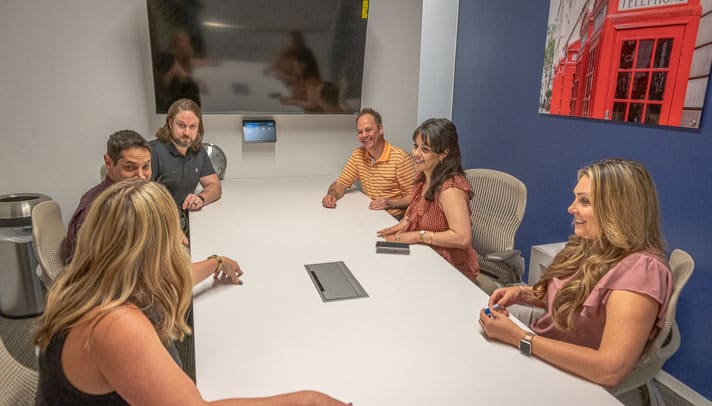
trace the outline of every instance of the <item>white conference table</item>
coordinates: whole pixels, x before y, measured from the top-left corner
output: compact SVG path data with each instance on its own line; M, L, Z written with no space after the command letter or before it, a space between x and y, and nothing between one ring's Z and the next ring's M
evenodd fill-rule
M487 303L487 295L427 246L412 244L410 255L375 253L376 230L396 223L386 212L368 210L368 198L357 191L347 193L334 209L321 208L321 199L332 179L324 176L225 180L222 199L193 214L190 219L192 254L195 261L217 252L237 259L244 271L243 285L235 286L206 280L194 289L194 326L197 384L206 400L240 396L263 396L305 389L318 390L358 406L397 405L567 405L602 405L621 404L603 388L566 373L538 359L522 356L515 348L486 340L477 322L479 310ZM323 303L303 265L343 260L370 297Z

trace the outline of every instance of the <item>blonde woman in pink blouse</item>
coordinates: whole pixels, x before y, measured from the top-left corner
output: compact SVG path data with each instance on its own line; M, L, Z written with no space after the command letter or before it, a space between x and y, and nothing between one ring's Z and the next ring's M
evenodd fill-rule
M671 274L663 253L664 248L660 231L657 195L653 181L643 165L631 160L612 159L597 162L578 171L578 184L574 190L574 200L567 210L573 217L574 234L535 286L520 286L497 289L490 296L489 309L480 311L480 324L488 337L517 347L526 355L533 355L569 372L604 386L612 387L621 382L636 365L648 340L654 337L664 321L664 314L672 289ZM532 334L526 333L507 318L507 307L519 303L543 308L545 313L531 323Z

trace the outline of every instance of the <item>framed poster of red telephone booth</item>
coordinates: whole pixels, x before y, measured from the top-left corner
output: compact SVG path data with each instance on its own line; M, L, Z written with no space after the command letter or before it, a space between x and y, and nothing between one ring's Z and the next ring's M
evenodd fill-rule
M545 53L539 111L546 114L573 116L641 124L698 128L710 73L710 60L712 56L712 16L705 18L712 10L704 10L699 0L551 0L548 32Z

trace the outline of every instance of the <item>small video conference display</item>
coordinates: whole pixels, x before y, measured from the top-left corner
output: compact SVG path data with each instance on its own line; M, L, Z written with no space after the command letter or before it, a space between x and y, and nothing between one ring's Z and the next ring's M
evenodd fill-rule
M276 128L274 120L243 120L243 141L246 143L261 143L276 142Z

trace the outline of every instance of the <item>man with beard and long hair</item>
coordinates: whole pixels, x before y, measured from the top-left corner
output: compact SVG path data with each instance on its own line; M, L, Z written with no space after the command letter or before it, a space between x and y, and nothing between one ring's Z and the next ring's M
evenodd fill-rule
M222 193L221 184L208 155L202 147L204 129L201 110L197 103L189 99L179 99L172 104L168 110L165 123L156 133L157 139L150 141L152 174L152 179L166 186L179 206L184 210L197 210L219 199ZM194 193L199 182L203 188L199 194Z

